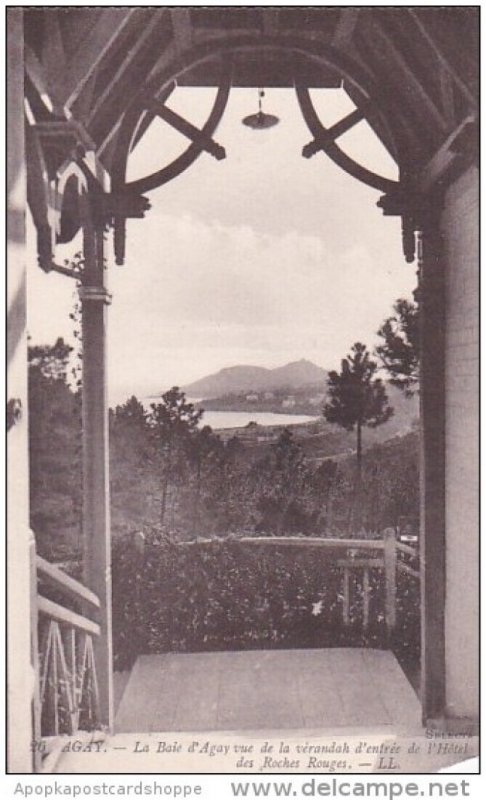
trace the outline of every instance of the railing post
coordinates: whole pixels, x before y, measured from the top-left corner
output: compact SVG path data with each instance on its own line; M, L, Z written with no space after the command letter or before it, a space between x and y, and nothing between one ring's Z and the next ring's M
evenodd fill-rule
M34 684L32 704L32 728L33 732L32 741L33 762L34 772L39 772L41 765L41 717L42 713L40 695L40 668L39 645L38 626L37 587L37 574L36 545L33 533L30 530L30 580L31 602L31 661L34 674Z
M370 593L369 569L365 567L363 570L363 627L366 631L369 625L369 615Z
M84 269L80 294L82 305L82 338L83 360L82 398L83 418L83 528L84 550L84 577L86 584L100 599L99 619L101 634L95 645L96 667L99 687L101 723L109 729L113 729L113 678L111 596L111 543L109 509L108 432L108 416L106 378L106 308L110 301L105 285L104 248L103 227L98 227L93 219L88 196L80 197L83 225Z
M396 537L394 528L386 528L383 533L384 545L385 586L385 617L388 634L392 633L396 625L396 582L397 560Z
M344 567L343 574L343 621L346 626L350 624L350 571L348 567Z

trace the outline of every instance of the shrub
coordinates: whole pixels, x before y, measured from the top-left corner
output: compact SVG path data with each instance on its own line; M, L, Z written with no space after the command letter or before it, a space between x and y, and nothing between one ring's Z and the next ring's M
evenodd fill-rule
M342 575L335 562L342 551L270 545L248 545L235 539L181 544L156 535L149 535L142 551L129 536L115 542L113 558L113 616L115 663L117 669L129 668L139 654L271 648L295 648L365 646L384 647L389 645L384 620L384 590L382 573L371 572L370 625L365 633L362 628L362 589L360 572L356 570L351 591L350 626L344 626L342 620ZM398 623L393 640L394 648L413 658L419 654L419 602L417 581L404 576L399 578Z

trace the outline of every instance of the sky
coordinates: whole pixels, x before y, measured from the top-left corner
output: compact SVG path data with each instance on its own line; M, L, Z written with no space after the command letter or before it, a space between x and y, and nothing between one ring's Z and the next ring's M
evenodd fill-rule
M224 115L214 138L226 148L227 159L218 162L205 152L182 176L148 194L152 207L144 220L128 220L125 267L116 266L108 244L108 283L114 298L108 312L108 387L110 404L121 402L133 393L141 397L185 384L230 365L245 364L273 367L304 358L332 370L358 339L373 348L377 330L398 297L410 297L416 281L414 265L406 264L401 251L400 218L383 217L376 204L381 194L349 177L321 152L308 161L301 156L302 147L312 138L302 117L292 89L267 89L263 109L280 117L277 127L257 132L240 124L243 117L257 110L257 89L233 89ZM74 302L74 281L53 273L46 275L37 267L33 239L29 245L29 331L34 343L51 343L60 335L73 342L73 322L68 318ZM159 169L187 147L187 141L159 120L150 127L130 158L128 178L133 179ZM370 128L362 122L338 140L343 149L365 165L390 178L397 178L396 166ZM197 125L202 125L210 111L215 92L211 89L179 88L167 104ZM324 125L330 125L355 108L343 90L315 90L312 95ZM81 247L80 238L57 249L57 261L70 257Z

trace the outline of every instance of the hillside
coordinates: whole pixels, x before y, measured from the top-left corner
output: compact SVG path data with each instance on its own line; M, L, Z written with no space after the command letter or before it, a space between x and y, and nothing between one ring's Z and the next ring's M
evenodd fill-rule
M322 411L326 397L326 382L321 381L317 384L302 384L296 388L288 386L284 389L276 389L254 390L223 394L219 396L204 399L196 403L197 408L207 411L240 412L249 414L265 412L301 415L322 418ZM418 396L407 398L402 391L387 382L386 387L389 402L393 409L393 415L389 421L375 430L369 428L367 435L373 441L383 441L391 436L411 429L419 416L419 407ZM338 431L343 437L350 436L336 425L331 425L328 429Z
M182 388L188 396L206 399L220 397L224 395L236 394L247 391L270 391L285 388L301 387L307 385L325 384L328 372L304 358L277 368L271 369L261 367L241 365L223 369L212 375L204 377Z

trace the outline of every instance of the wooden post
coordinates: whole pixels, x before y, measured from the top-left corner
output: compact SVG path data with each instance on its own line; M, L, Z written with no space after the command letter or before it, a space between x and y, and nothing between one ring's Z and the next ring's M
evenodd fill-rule
M424 722L431 718L443 716L445 705L445 643L444 620L445 596L445 302L444 267L441 257L442 245L438 223L432 216L426 222L419 243L420 370L421 464L421 513L420 540L422 656L422 701Z
M348 567L344 567L343 572L343 621L345 626L349 625L350 620L349 616L350 612L350 571Z
M396 582L397 560L396 539L395 530L392 528L386 528L383 535L384 541L384 555L385 577L385 617L388 634L392 633L396 625Z
M108 415L106 385L106 307L110 299L105 287L104 248L103 230L96 227L92 218L88 197L80 197L83 227L84 259L85 263L80 293L82 308L83 386L82 392L83 422L83 527L84 549L84 578L87 586L100 598L99 621L102 633L95 645L95 657L100 696L101 723L109 729L113 729L113 677L111 599L111 544L109 510L108 433Z

